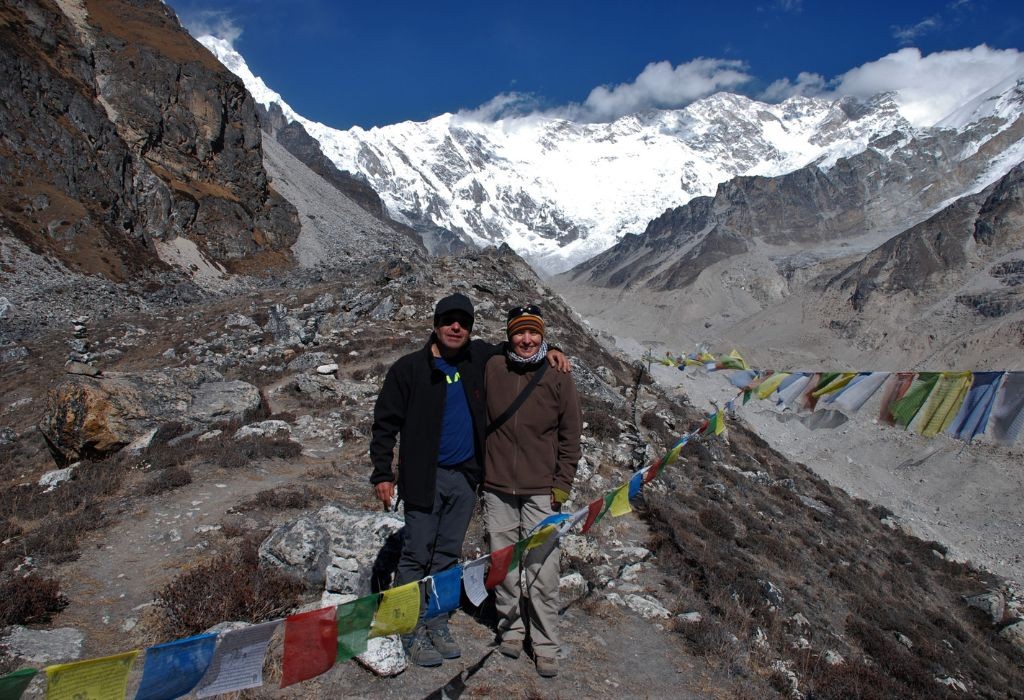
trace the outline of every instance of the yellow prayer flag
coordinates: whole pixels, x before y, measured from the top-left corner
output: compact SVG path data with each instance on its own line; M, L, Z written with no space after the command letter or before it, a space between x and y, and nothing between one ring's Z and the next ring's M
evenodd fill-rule
M139 651L135 650L117 655L77 662L50 666L46 668L47 680L47 700L76 700L80 698L124 698L130 669Z
M615 490L612 500L610 504L609 511L613 517L616 517L630 513L632 509L629 502L628 491L628 482Z
M756 389L756 395L758 399L765 399L772 394L785 379L790 376L790 373L780 372L776 372L762 382Z
M666 456L663 462L662 466L666 466L670 465L675 462L678 458L682 448L686 445L684 443L675 446Z
M418 581L390 589L383 592L380 604L374 616L369 637L371 638L396 634L405 634L411 632L415 629L419 616L421 598Z
M929 397L921 411L924 415L920 424L921 434L926 437L932 437L946 430L955 417L967 395L973 380L973 374L969 372L943 372L938 384Z
M816 391L812 392L812 396L816 398L836 392L847 385L859 373L841 373L827 384Z
M547 525L532 535L526 546L525 551L529 551L543 545L557 529L554 525Z

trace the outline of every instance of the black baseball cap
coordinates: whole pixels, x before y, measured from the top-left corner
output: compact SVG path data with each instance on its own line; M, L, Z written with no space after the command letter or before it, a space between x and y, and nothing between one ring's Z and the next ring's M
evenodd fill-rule
M437 326L440 319L445 314L453 312L460 312L466 314L469 318L471 322L474 318L474 308L470 299L461 293L455 293L439 300L435 306L434 317L434 325Z

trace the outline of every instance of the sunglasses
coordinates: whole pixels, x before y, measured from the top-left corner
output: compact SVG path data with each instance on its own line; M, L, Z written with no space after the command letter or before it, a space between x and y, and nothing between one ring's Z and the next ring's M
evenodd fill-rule
M450 326L457 322L465 329L470 330L473 325L473 318L462 312L454 311L456 312L447 312L441 315L438 319L437 326Z
M518 306L510 309L507 313L507 321L522 315L527 315L542 316L540 307L533 304Z

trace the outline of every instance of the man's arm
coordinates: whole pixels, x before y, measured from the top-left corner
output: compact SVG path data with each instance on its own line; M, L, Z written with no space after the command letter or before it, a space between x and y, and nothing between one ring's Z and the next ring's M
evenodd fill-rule
M369 481L374 485L376 497L388 508L393 500L395 476L392 467L394 448L398 435L404 424L408 398L408 391L403 382L399 380L394 364L389 370L375 404L371 432L370 455L373 468Z
M558 348L554 346L549 346L547 355L547 359L551 367L563 373L570 373L572 366L566 355ZM506 342L493 344L479 339L472 341L481 354L484 364L493 356L505 353L508 346Z

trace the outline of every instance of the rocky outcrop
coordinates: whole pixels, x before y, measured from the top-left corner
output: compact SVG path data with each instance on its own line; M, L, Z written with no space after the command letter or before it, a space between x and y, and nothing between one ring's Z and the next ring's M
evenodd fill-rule
M158 265L156 241L188 237L205 257L229 266L266 254L278 254L278 261L288 263L287 251L299 232L295 210L270 188L262 163L261 136L254 103L242 84L181 28L169 7L156 0L118 0L107 2L33 0L0 10L0 177L7 184L0 193L0 217L13 233L35 250L52 255L72 269L121 280Z
M196 428L246 422L259 412L261 402L259 389L239 380L227 381L216 371L200 367L188 367L183 369L154 370L135 375L116 373L94 378L77 377L60 385L49 392L45 411L39 427L55 455L69 461L84 457L99 457L118 451L163 423L177 421Z
M925 300L955 292L975 270L980 270L988 278L987 289L972 289L956 295L956 301L983 317L998 318L1024 309L1024 282L1018 272L1020 260L1016 257L1006 260L1007 255L1018 256L1024 249L1024 164L1019 164L1001 179L979 194L962 198L926 221L900 234L845 269L826 284L825 289L848 295L848 303L855 311L863 311L870 305L885 305L896 294L908 292Z
M777 177L737 177L721 184L713 198L698 198L651 221L641 236L626 236L620 243L564 274L569 281L604 287L640 287L657 290L686 289L706 267L764 245L830 249L859 237L892 235L927 217L937 206L958 195L990 170L992 154L1024 137L1024 118L1020 118L986 143L986 147L963 157L966 147L994 127L994 120L985 120L964 131L945 130L917 136L897 132L873 142L867 150L839 161L829 168L814 164ZM1012 224L992 231L979 230L979 244L987 237L1012 236ZM1009 207L1011 198L996 206ZM834 251L820 254L835 257Z

